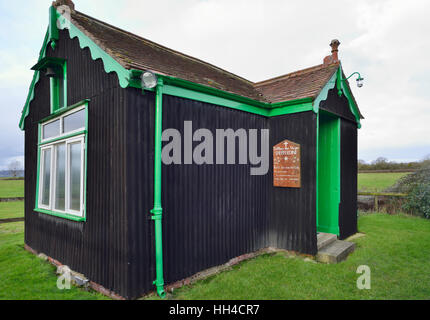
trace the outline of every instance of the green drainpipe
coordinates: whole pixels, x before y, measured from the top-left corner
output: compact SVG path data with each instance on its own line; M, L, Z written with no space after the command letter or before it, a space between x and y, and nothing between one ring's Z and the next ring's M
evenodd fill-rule
M151 211L152 215L152 220L154 220L155 226L155 243L156 265L156 279L153 283L157 289L157 294L163 299L166 295L164 290L163 267L163 258L162 235L162 211L161 200L161 177L162 161L161 157L162 145L162 108L163 86L163 81L160 77L157 82L155 104L155 133L154 178L154 207Z

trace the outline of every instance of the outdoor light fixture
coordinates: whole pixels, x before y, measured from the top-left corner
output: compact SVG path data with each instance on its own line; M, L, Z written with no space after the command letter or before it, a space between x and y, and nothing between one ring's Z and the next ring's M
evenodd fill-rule
M360 88L363 86L363 81L364 79L360 77L356 79L357 83L357 87Z
M359 88L363 87L363 84L364 78L362 78L360 74L357 72L355 72L352 74L347 78L346 79L342 79L342 81L345 81L352 77L353 75L357 74L358 76L357 80L356 78L357 83L357 87Z
M151 89L157 86L157 77L154 73L150 71L145 71L141 76L141 82L142 88L149 89Z

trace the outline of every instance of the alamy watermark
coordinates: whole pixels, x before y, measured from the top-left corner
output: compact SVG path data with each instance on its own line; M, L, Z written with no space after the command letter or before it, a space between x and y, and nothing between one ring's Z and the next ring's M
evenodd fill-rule
M357 288L361 290L365 289L370 290L371 288L371 270L369 266L365 265L360 265L357 269L356 273L359 274L361 274L358 278L356 282Z
M58 268L57 273L61 274L60 275L57 279L57 288L60 290L70 290L71 288L71 277L72 277L70 268L69 268L66 266L62 266Z
M236 131L232 129L216 129L215 132L205 128L200 128L193 132L193 128L192 121L184 121L183 138L179 130L171 128L163 130L162 137L162 142L168 142L162 149L162 162L166 165L194 164L201 165L232 165L236 164L243 165L251 164L250 175L263 175L267 174L269 167L269 129L237 129Z

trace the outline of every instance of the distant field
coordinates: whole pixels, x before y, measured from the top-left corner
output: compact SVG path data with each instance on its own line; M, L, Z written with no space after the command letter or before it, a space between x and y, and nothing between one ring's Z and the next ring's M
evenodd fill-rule
M0 198L24 197L24 180L10 180L0 179Z
M400 173L358 173L358 191L376 192L380 192L392 186L401 178L411 173L404 172Z
M24 203L23 201L20 201L16 202L1 202L0 205L0 220L5 219L19 218L23 218L24 216Z

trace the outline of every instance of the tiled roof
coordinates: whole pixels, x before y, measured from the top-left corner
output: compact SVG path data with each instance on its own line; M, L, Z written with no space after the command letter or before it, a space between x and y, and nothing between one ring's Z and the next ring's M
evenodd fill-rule
M257 90L262 93L266 99L273 103L311 97L312 98L316 98L322 89L339 67L338 63L330 65L320 65L271 79L265 81L259 82L254 85Z
M126 69L150 70L162 74L186 80L236 94L256 100L271 103L287 101L308 97L315 98L339 66L339 64L325 65L320 65L261 82L255 83L205 62L165 47L133 34L120 29L76 11L71 11L72 22L98 45L122 65Z

